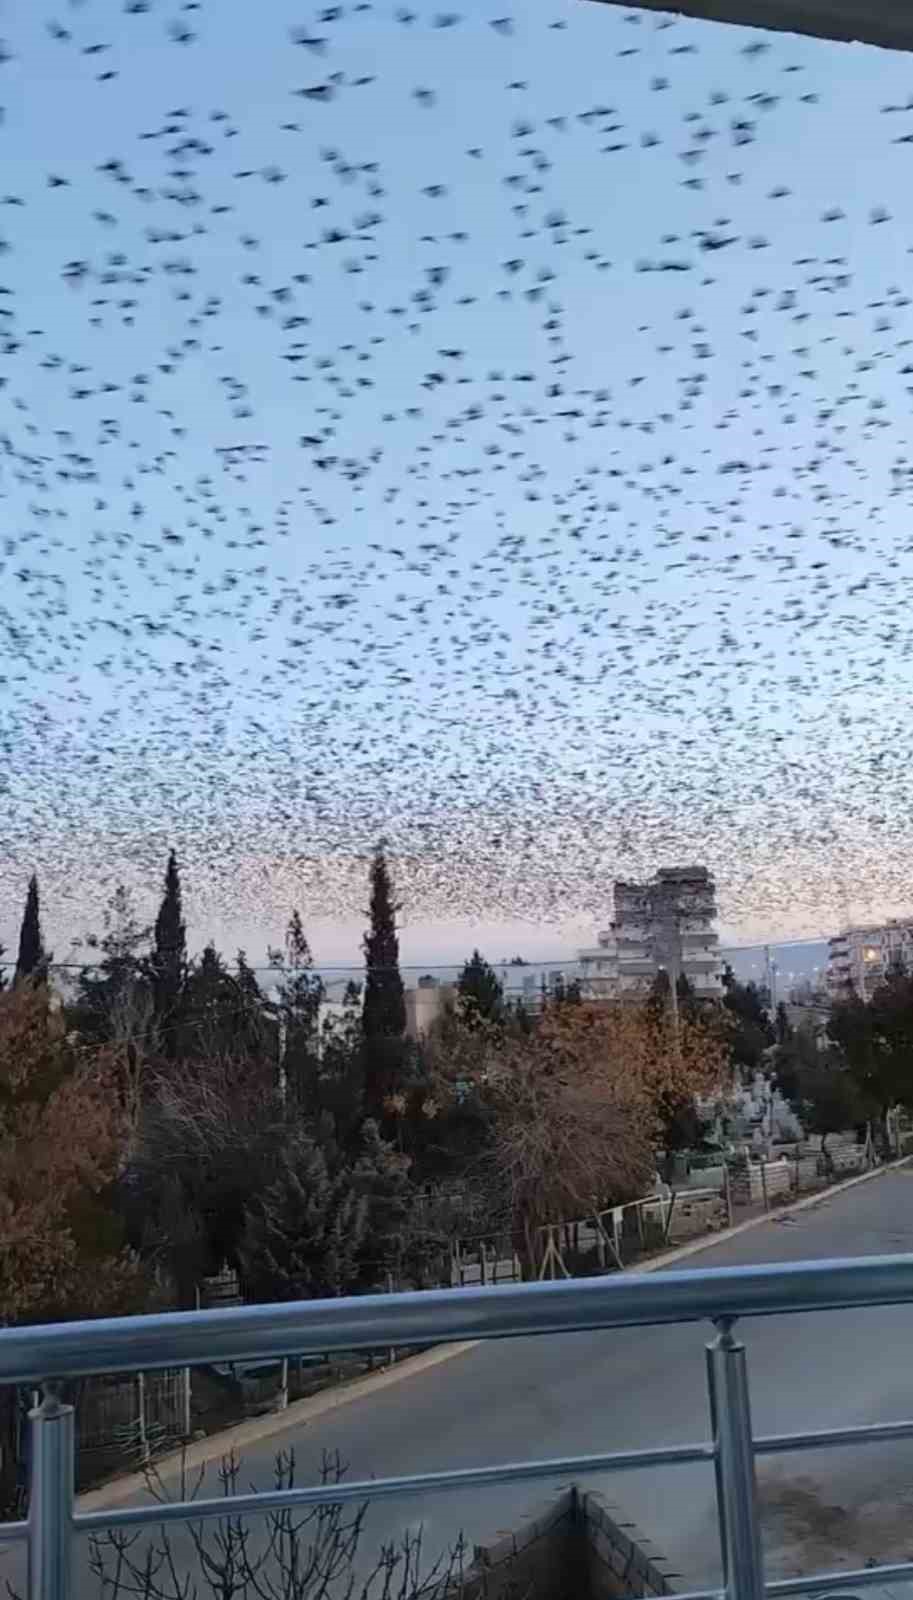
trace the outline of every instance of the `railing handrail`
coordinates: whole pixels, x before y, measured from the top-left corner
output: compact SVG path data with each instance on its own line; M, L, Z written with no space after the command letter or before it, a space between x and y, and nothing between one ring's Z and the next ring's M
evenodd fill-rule
M446 1343L479 1338L483 1339L913 1303L913 1254L622 1275L576 1280L386 1294L0 1329L0 1384L37 1383L41 1380L343 1350Z

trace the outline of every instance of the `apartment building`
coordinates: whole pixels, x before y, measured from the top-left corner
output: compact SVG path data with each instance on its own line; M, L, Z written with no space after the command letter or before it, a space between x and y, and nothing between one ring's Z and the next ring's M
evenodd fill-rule
M890 919L884 923L849 928L828 940L827 988L832 999L844 998L853 991L863 1000L870 1000L876 988L894 967L909 972L913 971L913 919Z
M641 996L649 991L659 971L686 977L700 999L719 999L722 991L715 884L707 868L698 866L664 867L646 884L616 879L613 889L614 918L607 929L599 933L596 946L579 951L585 994L592 998L606 997L617 998Z

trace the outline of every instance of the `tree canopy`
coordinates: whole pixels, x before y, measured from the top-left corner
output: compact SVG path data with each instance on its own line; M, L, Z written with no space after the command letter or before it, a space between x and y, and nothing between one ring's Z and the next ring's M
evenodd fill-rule
M760 1068L766 1051L775 1041L775 1034L768 1013L768 997L766 991L753 982L742 983L737 978L728 964L723 970L723 1006L730 1019L730 1046L733 1063L747 1076Z
M881 1115L895 1103L913 1109L913 976L895 970L889 973L867 1003L854 994L832 1007L827 1033L843 1054L849 1071L860 1093L876 1115Z
M441 1104L459 1097L461 1084L469 1084L491 1116L484 1160L513 1228L515 1247L528 1275L537 1273L545 1224L583 1215L642 1194L655 1165L655 1149L672 1106L682 1106L697 1094L720 1088L727 1078L726 1051L718 1030L703 1020L680 1019L678 1031L643 1005L602 1006L582 1001L576 1004L547 1004L533 1027L462 1026L463 1042L452 1042L447 1058L450 1076L436 1076L436 1096Z
M62 1016L49 1008L45 989L21 986L0 996L0 1323L46 1320L133 1309L141 1298L139 1274L123 1249L124 1233L109 1201L124 1153L126 1131L116 1063L106 1052L84 1051L68 1033Z

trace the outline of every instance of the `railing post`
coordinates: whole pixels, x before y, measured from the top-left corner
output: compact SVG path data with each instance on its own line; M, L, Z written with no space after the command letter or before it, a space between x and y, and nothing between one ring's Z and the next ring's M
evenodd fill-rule
M72 1406L61 1403L52 1385L45 1384L43 1401L29 1414L31 1434L31 1468L28 1524L29 1600L71 1600L72 1537L74 1489L74 1411Z
M192 1388L191 1369L188 1365L182 1369L181 1379L182 1383L182 1438L189 1441L192 1430Z
M605 1231L603 1225L601 1216L597 1213L595 1217L597 1262L600 1271L605 1271L607 1264Z
M711 1411L714 1416L717 1482L721 1539L724 1543L724 1571L728 1600L764 1600L764 1576L757 1505L755 1471L745 1347L732 1337L732 1318L721 1318L716 1324L720 1334L708 1347L708 1369L710 1376Z
M719 1412L717 1400L717 1383L715 1349L713 1344L708 1344L705 1351L711 1434L714 1444L714 1471L722 1576L724 1589L728 1583L728 1555L726 1533L725 1499L723 1473L719 1441Z
M139 1457L141 1465L147 1465L150 1458L150 1451L147 1432L146 1399L146 1382L144 1372L140 1371L136 1375L137 1431L137 1439L139 1450Z

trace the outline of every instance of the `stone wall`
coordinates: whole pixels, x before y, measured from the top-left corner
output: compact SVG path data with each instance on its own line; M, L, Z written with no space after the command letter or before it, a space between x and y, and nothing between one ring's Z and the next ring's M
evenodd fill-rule
M733 1204L742 1206L759 1204L764 1200L765 1188L768 1202L786 1197L792 1189L792 1175L789 1164L785 1159L765 1162L763 1176L761 1163L748 1163L742 1167L733 1169L731 1177L731 1192Z
M677 1243L721 1229L727 1225L728 1219L725 1201L720 1193L700 1198L689 1198L688 1190L677 1192L669 1230L668 1243Z

